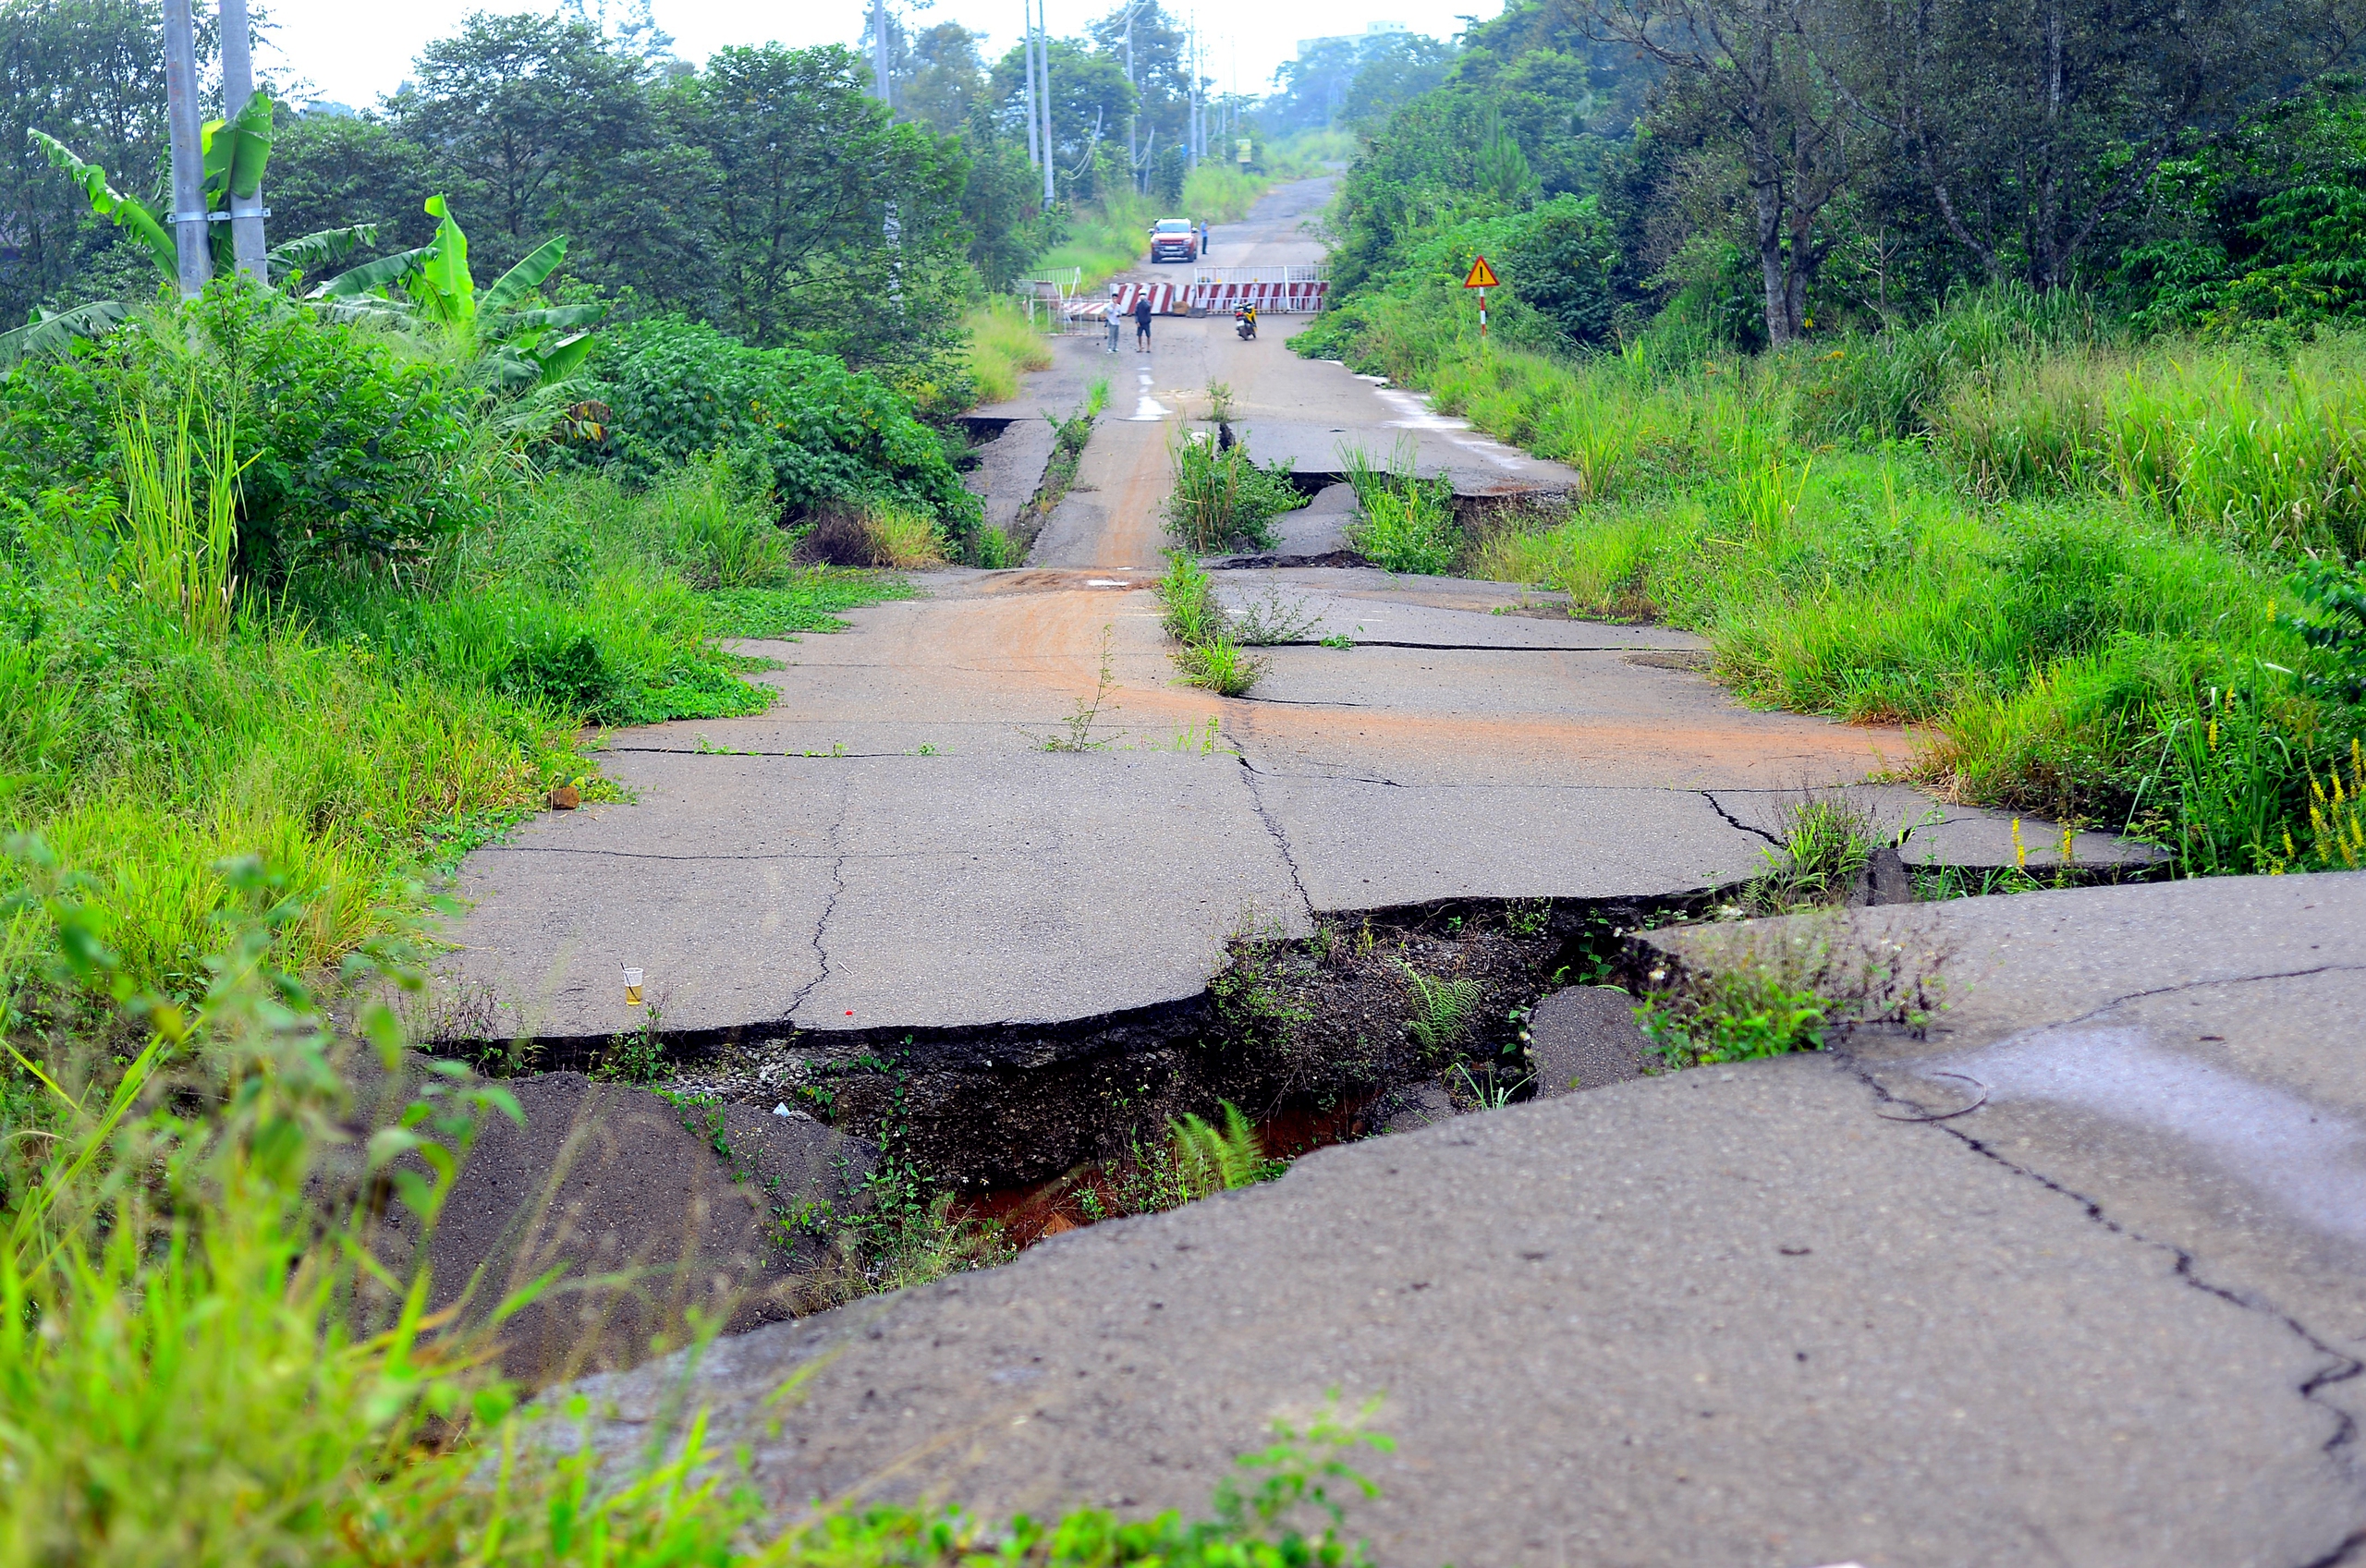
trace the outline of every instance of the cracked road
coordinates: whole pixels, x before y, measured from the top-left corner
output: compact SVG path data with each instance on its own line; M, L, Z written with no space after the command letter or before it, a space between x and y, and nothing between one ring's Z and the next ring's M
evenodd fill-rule
M1638 1568L2073 1564L2079 1568L2324 1568L2366 1558L2366 1490L2357 1435L2366 1394L2366 873L2107 887L1857 911L1818 935L1945 954L1955 1003L1922 1040L1866 1034L1832 1051L1635 1080L1314 1153L1274 1184L1054 1238L1008 1265L717 1343L690 1371L677 1359L590 1382L604 1448L637 1453L664 1411L707 1405L716 1444L748 1443L756 1483L785 1515L828 1495L957 1498L985 1517L1086 1502L1136 1513L1194 1507L1274 1418L1384 1395L1375 1422L1398 1446L1358 1460L1384 1494L1348 1513L1381 1563L1609 1564ZM800 1368L811 1374L785 1422L766 1396ZM1701 938L1679 931L1653 938L1693 962L1716 962Z
M1674 630L1542 618L1518 587L1330 567L1220 574L1230 602L1275 593L1318 618L1245 700L1176 686L1151 582L1175 420L1104 421L1035 555L1062 565L923 576L924 598L853 612L846 633L744 647L787 666L759 677L782 694L764 715L620 731L603 764L635 800L545 817L467 857L448 990L470 1029L494 1038L601 1039L641 1021L624 1000L620 966L641 968L666 1030L727 1031L1074 1021L1197 995L1244 924L1303 932L1313 916L1468 896L1580 898L1681 893L1739 881L1756 869L1785 798L1901 767L1914 751L1907 733L1742 709L1694 668L1704 645ZM1552 465L1506 459L1444 419L1416 419L1337 366L1299 359L1273 339L1303 322L1275 318L1264 342L1239 344L1225 321L1161 320L1155 354L1140 359L1169 407L1204 413L1186 394L1211 380L1229 381L1256 448L1321 464L1343 439L1384 451L1401 435L1468 489L1557 483ZM1991 867L2015 859L2007 822L1890 785L1862 792L1884 822L1911 827L1909 859ZM1290 187L1272 217L1217 237L1227 265L1291 258L1306 193ZM1104 636L1113 681L1081 754L1043 749L1098 687ZM1073 388L1107 363L1096 339L1062 339L1046 386ZM2085 833L2072 850L2089 864L2141 853ZM2060 835L2033 822L2024 832L2031 864L2052 863Z

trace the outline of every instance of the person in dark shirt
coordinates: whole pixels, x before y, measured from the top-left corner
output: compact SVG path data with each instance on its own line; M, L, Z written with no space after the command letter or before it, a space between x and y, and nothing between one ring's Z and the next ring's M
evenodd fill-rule
M1151 345L1151 325L1153 310L1146 289L1137 298L1132 314L1135 320L1138 352L1147 352Z

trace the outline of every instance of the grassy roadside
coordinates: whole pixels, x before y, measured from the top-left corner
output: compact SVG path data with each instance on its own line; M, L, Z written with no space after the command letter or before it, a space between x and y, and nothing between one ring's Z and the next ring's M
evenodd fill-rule
M2366 719L2357 704L2366 641L2352 571L2366 517L2366 454L2354 412L2366 395L2366 339L2331 334L2286 357L2238 344L2116 344L2065 305L2006 292L1968 298L1924 326L1753 359L1717 354L1675 322L1652 329L1620 354L1572 359L1518 333L1483 354L1451 300L1420 294L1362 300L1300 343L1429 390L1441 407L1578 473L1578 506L1565 517L1522 518L1461 545L1462 571L1567 590L1580 614L1668 620L1711 638L1719 675L1750 700L1852 720L1919 724L1929 738L1915 774L1945 794L2157 838L2193 873L2352 866L2355 806L2333 786Z
M752 712L770 700L718 638L830 629L833 611L908 591L893 578L799 566L767 502L725 460L692 466L643 490L580 470L537 471L491 427L452 411L430 418L440 374L384 357L369 335L308 328L297 344L354 374L348 404L384 394L432 451L397 462L405 426L359 456L342 492L364 506L426 489L454 524L396 547L384 565L333 551L305 554L265 592L245 585L267 560L262 524L208 541L204 498L222 493L201 432L228 434L239 394L213 348L126 337L102 356L21 370L0 388L0 436L18 485L0 517L0 832L39 837L125 985L184 998L201 991L234 890L224 868L259 857L296 917L273 925L273 962L308 975L410 923L423 881L548 802L562 784L598 799L597 731L604 726ZM11 1027L72 1002L48 991L44 920L19 907L0 927L1 1007ZM267 443L248 463L254 505L287 414L257 407L246 424ZM64 422L112 432L104 449L63 458L45 452ZM162 409L125 415L150 359L169 358ZM23 868L0 871L0 897L26 887Z

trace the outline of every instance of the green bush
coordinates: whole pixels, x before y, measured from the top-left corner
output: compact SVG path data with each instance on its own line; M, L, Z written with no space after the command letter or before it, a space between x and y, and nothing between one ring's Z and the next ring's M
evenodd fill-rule
M415 561L488 514L488 452L471 415L478 395L443 367L402 357L385 333L368 325L328 323L225 280L194 303L140 311L109 337L78 343L67 356L29 359L0 381L0 506L19 506L41 491L101 489L116 483L117 409L145 407L163 423L189 396L210 416L234 423L239 461L240 573L250 581L277 581L316 561Z
M1183 549L1195 554L1273 549L1278 541L1270 526L1273 517L1308 504L1288 477L1291 465L1287 459L1265 468L1253 461L1243 440L1226 447L1199 432L1189 432L1171 447L1174 480L1167 504L1167 530Z
M956 547L964 547L982 523L981 503L962 487L941 438L916 417L909 402L871 374L848 371L839 360L795 350L752 348L701 324L665 317L604 334L591 364L593 391L611 411L611 422L595 456L640 483L724 447L757 455L770 467L774 492L793 517L833 503L893 501L923 507L936 517Z

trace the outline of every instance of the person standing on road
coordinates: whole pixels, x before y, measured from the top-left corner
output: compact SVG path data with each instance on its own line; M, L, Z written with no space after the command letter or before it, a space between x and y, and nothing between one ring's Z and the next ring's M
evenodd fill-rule
M1209 255L1211 233L1208 224L1203 220L1201 226L1200 244L1200 261L1204 262Z
M1137 352L1148 352L1151 346L1151 324L1153 313L1148 290L1144 289L1138 297L1132 312L1136 327Z
M1106 339L1106 352L1114 356L1119 351L1120 333L1119 288L1113 285L1105 313Z

